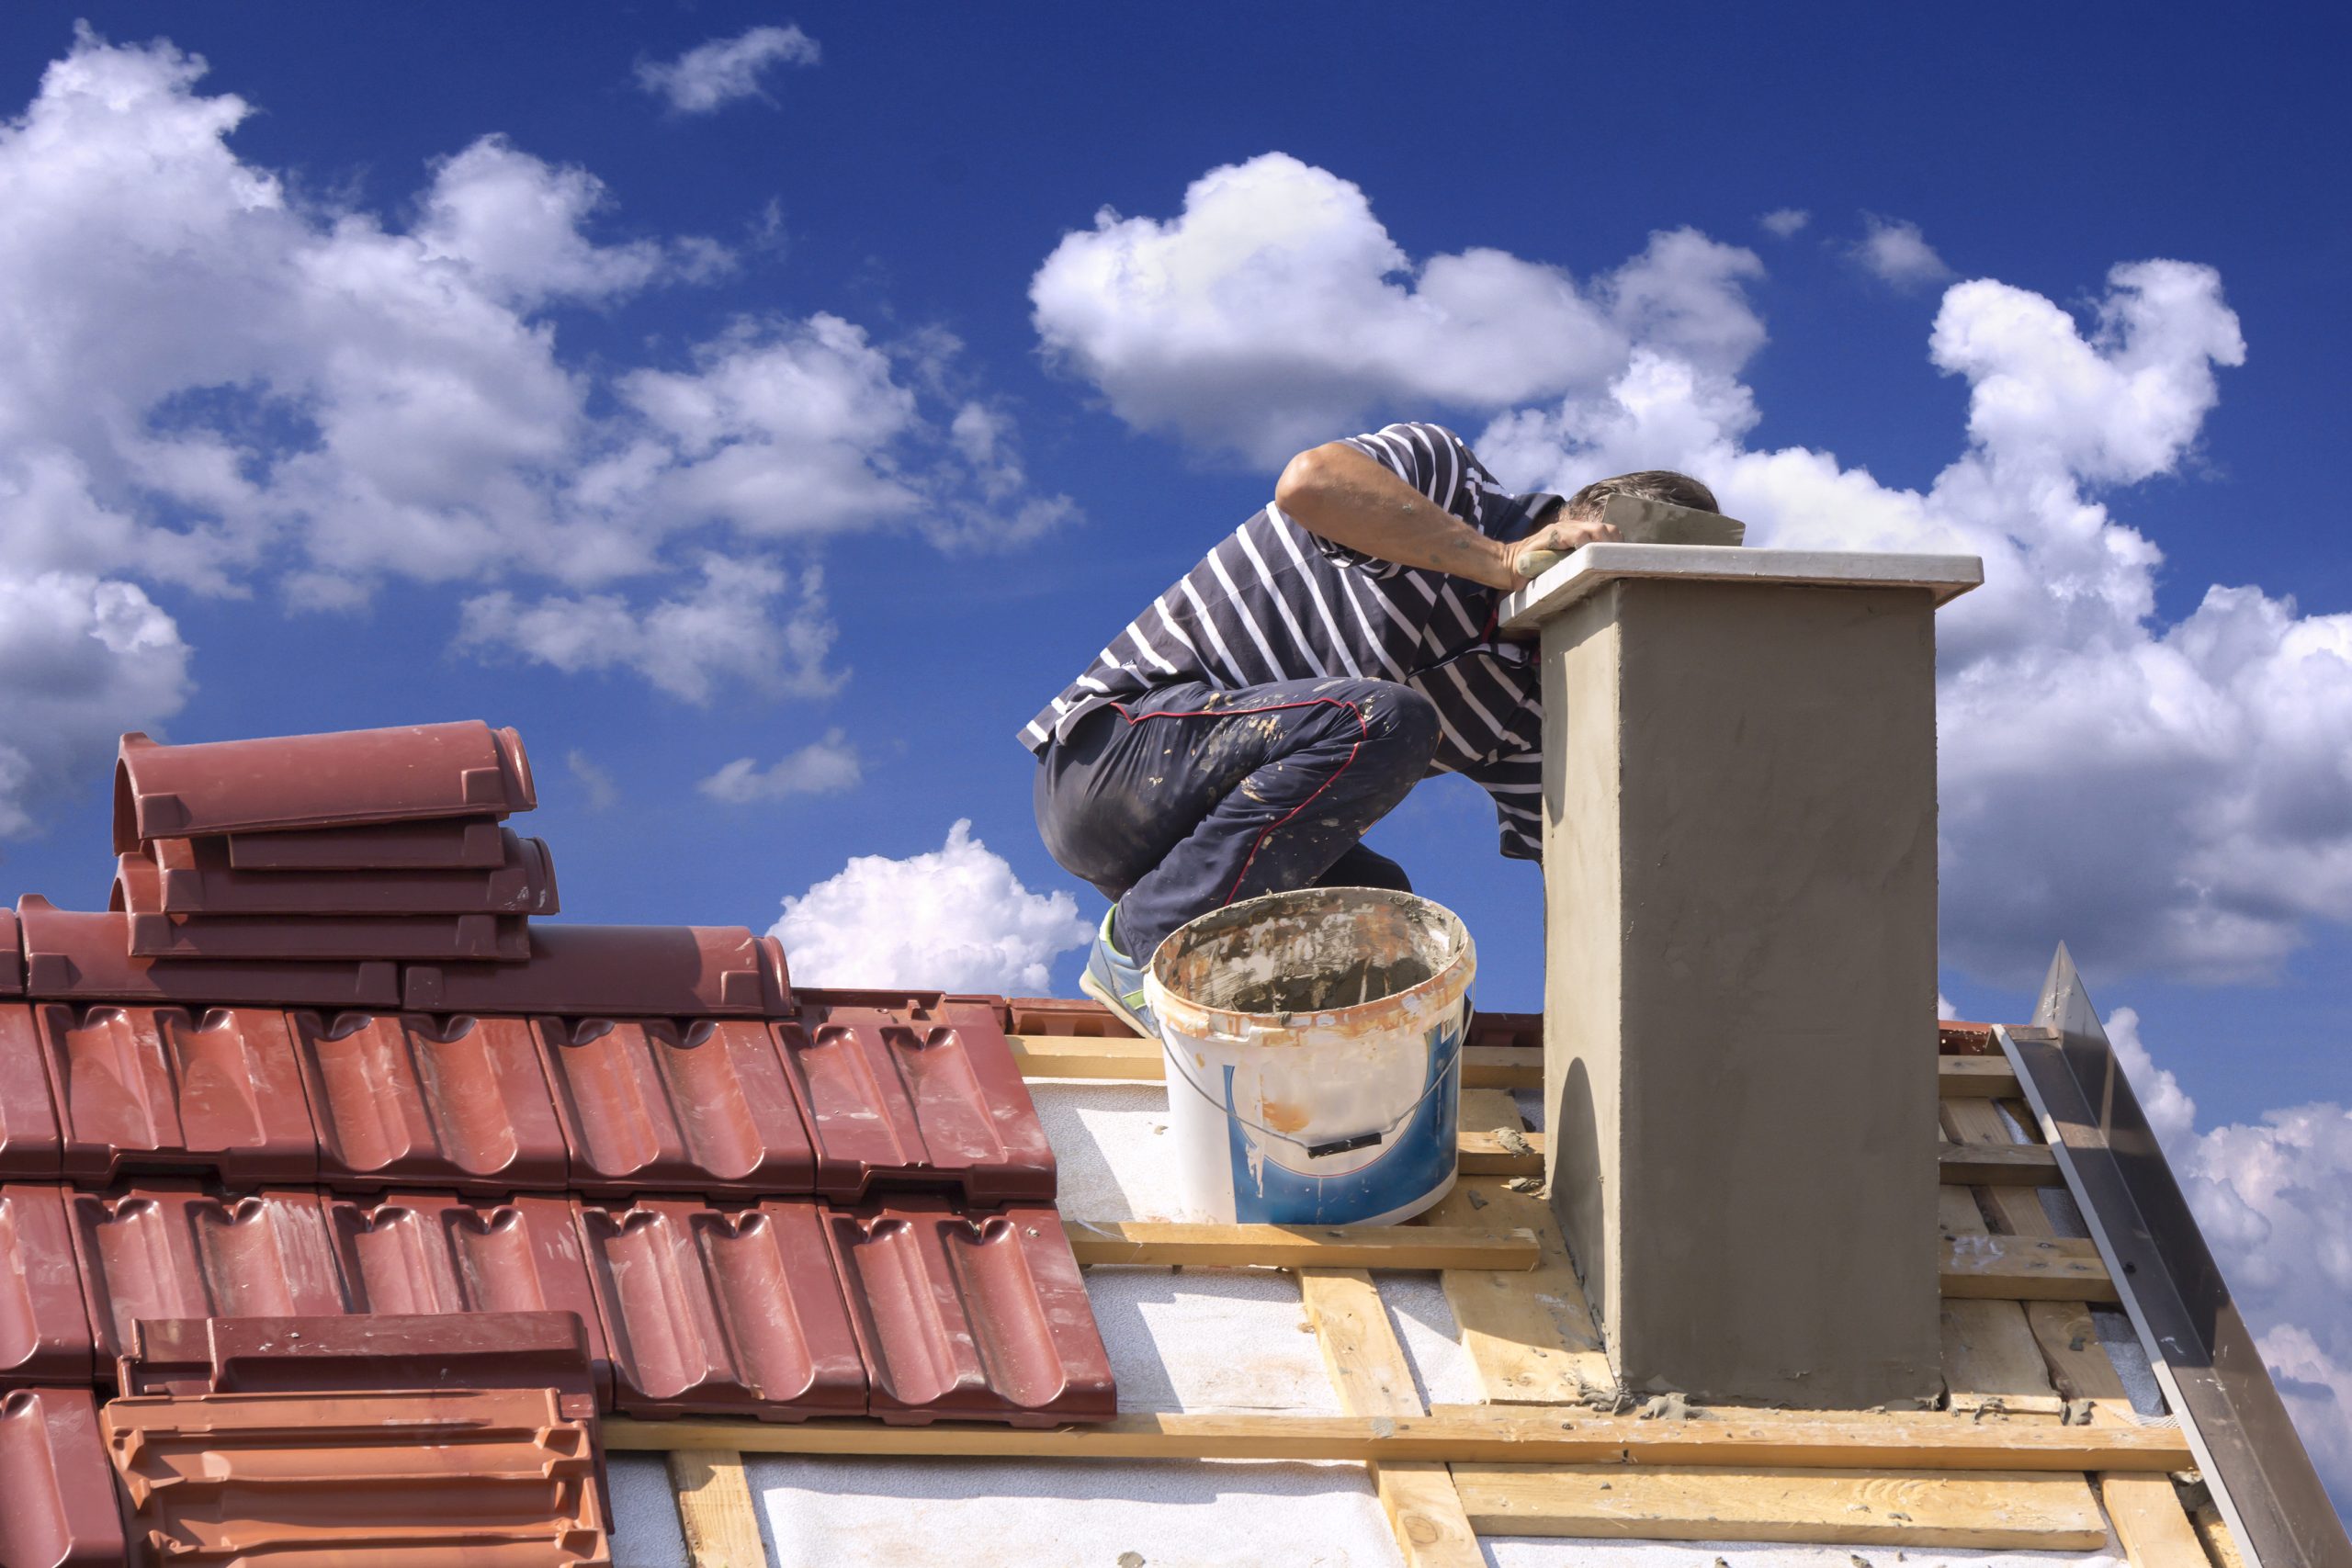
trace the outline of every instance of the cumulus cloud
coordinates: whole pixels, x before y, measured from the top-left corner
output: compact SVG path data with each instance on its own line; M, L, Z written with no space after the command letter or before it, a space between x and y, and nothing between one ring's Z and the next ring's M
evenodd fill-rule
M1033 320L1050 361L1094 385L1126 423L1267 464L1355 427L1377 411L1491 410L1576 389L1597 389L1623 367L1635 341L1655 342L1713 369L1733 369L1763 341L1740 286L1761 270L1753 254L1683 231L1661 234L1620 270L1583 286L1560 268L1486 248L1413 260L1386 232L1360 186L1278 152L1211 171L1187 188L1181 214L1167 220L1098 212L1092 229L1067 234L1032 278Z
M1503 416L1475 445L1510 481L1556 488L1635 467L1676 466L1704 478L1759 544L1966 552L1985 558L1987 584L1939 615L1944 944L1947 959L1998 983L2030 983L2058 936L2111 965L2223 982L2272 976L2314 919L2352 919L2352 615L2309 615L2250 585L2213 585L2188 616L2167 624L2154 614L2159 549L2109 509L2120 488L2180 471L2218 395L2217 370L2242 363L2245 347L2211 268L2159 260L2115 267L2103 298L2079 319L2038 294L1988 279L1962 283L1946 292L1928 344L1933 364L1970 383L1969 425L1957 457L1922 491L1884 485L1823 451L1747 446L1758 412L1745 384L1679 358L1642 349L1605 393Z
M761 84L768 72L782 64L816 65L820 47L797 26L758 26L732 38L709 40L690 50L673 62L640 62L636 73L639 87L666 100L672 109L682 114L707 114L728 104L748 97L768 98Z
M1865 213L1863 236L1850 247L1850 254L1870 275L1898 288L1922 288L1949 279L1954 275L1913 222Z
M843 731L836 728L763 769L752 757L738 758L699 782L696 788L707 797L728 804L750 804L779 801L794 795L835 793L855 788L862 777L861 761L855 747L847 741Z
M1053 959L1090 940L1093 931L1067 893L1036 894L1026 890L1006 862L971 836L969 820L956 821L941 850L898 860L876 856L854 857L841 873L783 902L783 914L770 931L784 945L795 982L831 987L889 986L1012 994L1041 994L1049 988Z
M181 708L189 690L187 649L174 620L132 583L61 570L17 577L0 568L0 837L18 837L34 829L40 811L62 791L108 777L108 761L120 731L155 727Z
M633 671L662 690L697 705L707 705L722 684L732 682L774 694L824 695L837 690L843 677L824 666L838 630L826 611L820 571L813 568L800 573L797 594L791 573L770 560L705 555L700 584L641 608L617 594L549 595L528 602L503 590L464 603L457 646L486 657L514 655L571 673L621 669Z
M1811 220L1811 213L1805 209L1792 208L1783 208L1762 214L1758 220L1760 226L1776 238L1789 239L1805 228Z
M628 667L695 701L728 673L784 694L828 691L831 624L807 596L788 610L767 553L856 530L909 529L957 547L1028 538L1070 515L1069 502L1031 490L1010 420L999 420L986 468L975 466L970 393L948 389L940 341L880 345L836 316L746 321L641 364L576 363L560 352L557 324L566 310L618 308L649 289L705 280L733 265L728 249L704 238L602 238L611 203L593 173L544 161L492 135L433 164L402 226L367 210L310 204L230 145L250 107L235 96L199 92L205 62L165 43L116 47L83 28L21 115L0 129L0 581L25 595L41 580L118 585L167 629L150 588L246 595L265 587L302 611L351 610L395 578L476 589L460 631L469 648L511 647L563 670ZM187 650L158 630L115 656L125 682L87 682L88 734L166 716L187 676ZM62 750L19 741L7 798L29 802L56 788ZM744 562L740 582L714 582L704 562L712 554Z
M582 749L574 748L567 751L565 759L567 770L581 788L587 808L593 813L610 809L619 800L619 788L608 771Z
M2339 1507L2352 1515L2352 1109L2321 1102L2265 1112L2259 1122L2198 1130L2195 1105L2170 1071L2156 1066L2140 1037L2138 1015L2130 1008L2117 1008L2108 1021L2108 1032L2301 1435Z

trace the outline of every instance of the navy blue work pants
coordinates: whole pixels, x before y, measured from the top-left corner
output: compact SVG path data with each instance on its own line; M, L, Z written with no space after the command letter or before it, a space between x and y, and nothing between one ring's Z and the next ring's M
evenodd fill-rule
M1088 714L1065 740L1050 741L1040 756L1034 803L1043 841L1059 864L1116 901L1113 937L1123 953L1144 965L1168 934L1200 914L1242 898L1312 886L1410 888L1403 869L1358 840L1427 773L1439 739L1436 710L1427 698L1403 685L1377 680L1333 678L1220 690L1202 683L1173 684Z

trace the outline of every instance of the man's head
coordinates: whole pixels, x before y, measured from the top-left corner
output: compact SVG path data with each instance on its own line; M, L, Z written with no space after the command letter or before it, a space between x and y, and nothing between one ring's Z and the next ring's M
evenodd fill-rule
M1585 486L1566 499L1554 516L1562 521L1596 521L1601 516L1610 496L1619 494L1712 513L1721 510L1711 489L1694 478L1672 470L1642 470L1599 480Z

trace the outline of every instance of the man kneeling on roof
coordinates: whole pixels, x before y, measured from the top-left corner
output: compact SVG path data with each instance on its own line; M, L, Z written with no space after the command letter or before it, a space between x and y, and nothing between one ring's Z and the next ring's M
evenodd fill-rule
M1083 986L1147 1035L1157 1035L1140 978L1161 941L1195 916L1243 898L1312 886L1411 889L1404 869L1360 840L1424 776L1452 771L1478 782L1496 800L1505 856L1538 858L1542 731L1539 680L1527 649L1495 638L1498 604L1525 581L1512 562L1525 549L1565 552L1616 535L1600 517L1611 493L1714 512L1708 487L1679 472L1643 471L1600 481L1569 497L1505 491L1453 432L1417 422L1316 446L1291 459L1272 501L1136 617L1022 733L1038 761L1034 799L1042 839L1057 862L1114 900L1092 945Z

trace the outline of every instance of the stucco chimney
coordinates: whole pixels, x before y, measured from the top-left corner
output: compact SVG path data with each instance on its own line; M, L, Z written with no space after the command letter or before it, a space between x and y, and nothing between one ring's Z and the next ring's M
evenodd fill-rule
M1506 627L1540 633L1544 702L1545 1080L1551 1202L1583 1275L1622 1387L1714 1400L1842 1409L1933 1398L1940 1386L1937 1224L1935 606L1983 580L1977 558L1604 544L1579 550L1505 604Z

